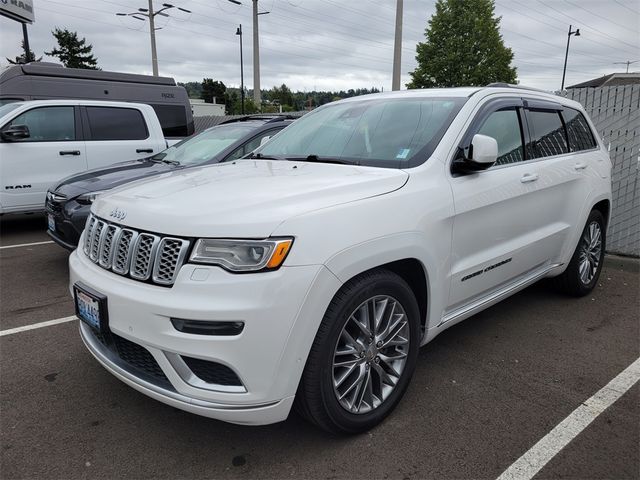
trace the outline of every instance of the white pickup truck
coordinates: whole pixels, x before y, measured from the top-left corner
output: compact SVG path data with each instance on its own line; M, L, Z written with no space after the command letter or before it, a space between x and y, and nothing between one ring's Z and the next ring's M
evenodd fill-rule
M0 214L44 211L46 190L61 179L73 174L123 161L146 157L164 150L168 145L155 112L151 106L137 103L80 100L37 100L6 104L0 107Z

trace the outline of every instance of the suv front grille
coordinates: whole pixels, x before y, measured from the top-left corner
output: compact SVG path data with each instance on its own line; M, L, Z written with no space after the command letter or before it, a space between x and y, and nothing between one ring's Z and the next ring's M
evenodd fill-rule
M103 268L139 281L146 281L150 279L157 284L170 287L174 282L178 272L184 261L189 247L189 241L181 238L165 237L118 226L100 219L91 214L86 222L83 250L90 260Z

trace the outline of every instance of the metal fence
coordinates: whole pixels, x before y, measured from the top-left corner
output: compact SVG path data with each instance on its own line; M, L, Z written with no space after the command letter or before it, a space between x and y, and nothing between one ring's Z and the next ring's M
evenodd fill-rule
M612 212L608 233L608 251L627 255L640 256L640 158L639 154L640 142L640 84L623 86L569 89L563 95L582 104L593 121L605 144L609 146L609 151L613 166L612 177Z

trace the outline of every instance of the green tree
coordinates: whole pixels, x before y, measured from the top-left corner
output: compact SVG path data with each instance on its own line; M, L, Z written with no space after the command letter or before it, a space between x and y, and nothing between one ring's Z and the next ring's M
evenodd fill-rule
M11 64L25 64L31 62L38 62L42 60L42 57L36 59L34 52L30 50L27 53L25 46L24 39L21 43L21 48L23 52L22 55L15 57L15 61L5 57L7 61Z
M99 69L97 65L97 61L92 52L92 45L86 43L86 38L79 39L77 32L72 32L66 29L55 28L52 33L57 41L58 46L49 52L45 52L46 55L58 57L64 66L70 68L95 69Z
M516 68L512 66L513 51L505 46L499 30L500 17L494 17L494 0L437 0L435 13L431 18L425 33L426 41L417 45L417 67L411 74L411 82L406 86L413 88L472 86L483 86L493 82L517 83Z
M223 82L219 81L215 81L210 78L204 78L201 85L201 98L205 100L205 103L214 103L214 97L217 103L224 103L225 97L226 87Z

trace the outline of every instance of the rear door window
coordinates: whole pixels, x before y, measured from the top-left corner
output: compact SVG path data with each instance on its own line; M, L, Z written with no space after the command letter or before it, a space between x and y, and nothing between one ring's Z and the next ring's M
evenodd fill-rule
M86 109L88 119L90 134L90 140L140 140L148 138L149 135L143 115L139 110L131 108L103 107L96 107L88 106Z
M74 106L56 106L54 107L47 107L35 108L21 114L14 119L3 128L14 125L24 125L28 126L30 137L16 141L23 142L64 141L76 141Z
M573 152L588 150L596 148L597 144L590 128L584 116L577 110L569 108L565 108L563 112L563 117L565 122L570 151Z
M554 110L542 110L528 109L527 116L532 143L532 158L539 158L563 154L568 152L568 148L565 134L565 130L559 112Z

